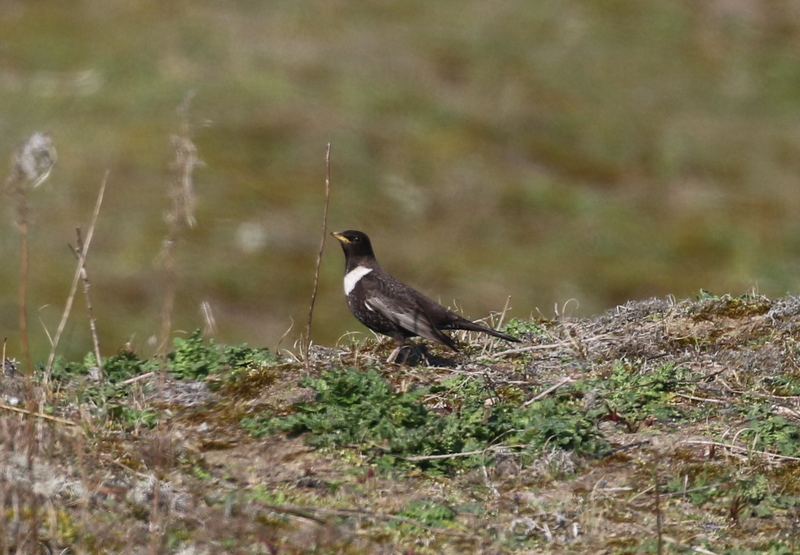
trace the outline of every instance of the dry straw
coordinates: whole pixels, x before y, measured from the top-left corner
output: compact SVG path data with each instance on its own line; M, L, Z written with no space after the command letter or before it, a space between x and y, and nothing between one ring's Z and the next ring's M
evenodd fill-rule
M19 311L20 334L26 372L27 405L28 405L25 435L27 446L27 468L28 478L32 484L35 480L34 471L34 461L38 453L39 446L35 426L36 399L33 382L33 374L34 368L30 351L27 321L27 292L29 269L28 234L29 228L27 189L39 187L49 176L57 156L52 140L47 134L35 133L28 140L13 156L11 170L6 182L7 193L13 197L16 202L21 255L20 264ZM33 494L30 498L30 508L31 520L29 530L24 539L18 538L18 545L33 549L36 543L39 510L37 497ZM5 355L1 365L5 368ZM5 510L2 504L0 510Z
M92 314L91 304L88 294L88 275L85 268L86 258L94 235L94 231L102 204L109 174L107 171L101 183L92 218L85 240L81 238L80 230L78 230L78 248L74 251L78 259L78 263L73 278L70 290L61 319L51 343L51 349L48 359L44 379L44 385L48 384L50 380L57 349L69 317L77 290L79 280L84 279L84 287L87 305L90 316L90 328L94 342L96 361L102 377L102 365L95 323Z
M321 241L315 268L315 273L312 293L310 303L307 325L303 343L304 359L304 366L307 374L310 370L310 358L311 336L314 306L318 290L319 276L322 257L327 235L327 224L330 194L330 173L331 143L328 142L326 152L325 202L323 212Z
M170 209L164 216L168 227L159 256L165 272L165 291L161 314L161 328L158 355L164 357L168 348L171 331L176 296L177 280L176 256L178 243L186 228L193 228L196 222L194 215L196 203L193 180L194 167L201 164L197 154L197 149L191 138L192 129L188 117L189 109L194 93L189 91L178 109L178 113L181 118L181 129L179 135L172 135L172 142L176 157L171 166L173 177L168 193L172 202Z

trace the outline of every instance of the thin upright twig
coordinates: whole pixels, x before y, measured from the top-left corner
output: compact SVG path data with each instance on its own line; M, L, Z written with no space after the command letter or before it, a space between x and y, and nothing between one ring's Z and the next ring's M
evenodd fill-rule
M327 224L330 193L330 169L331 143L328 142L326 152L326 168L325 191L325 200L323 214L321 241L315 268L315 273L313 287L310 304L304 344L304 362L306 374L310 371L310 359L311 333L314 307L318 289L321 261L326 240L327 234Z
M204 322L203 335L205 337L211 337L217 340L217 335L218 335L216 322L210 302L206 301L201 301L200 310Z
M167 193L172 200L170 209L165 215L167 230L159 257L163 265L164 273L164 298L161 315L160 341L156 355L161 364L157 374L157 385L159 392L163 390L167 368L167 352L170 340L178 281L176 260L178 243L187 228L193 228L195 224L194 212L196 204L193 180L193 174L195 167L201 164L197 152L197 148L192 139L192 128L189 121L189 110L194 93L189 91L178 108L178 114L181 120L180 134L172 136L172 144L175 151L175 159L170 166L173 177ZM170 517L169 508L159 503L160 489L158 478L154 476L154 490L149 522L151 532L150 553L153 555L162 552ZM163 422L155 430L156 437L163 439L167 437Z
M162 543L165 538L166 519L168 515L162 514L162 509L160 505L161 490L160 485L160 481L154 473L151 478L153 481L153 492L151 504L150 533L150 538L149 551L150 555L158 555L161 551ZM169 508L167 505L163 512L168 512Z
M197 149L191 139L191 128L188 117L189 107L194 94L189 92L177 110L182 120L180 134L171 136L176 156L175 161L170 165L174 176L168 193L172 201L171 209L166 213L165 218L168 228L160 254L165 273L165 292L161 315L161 329L158 356L165 356L169 343L175 302L177 282L177 271L176 260L177 244L185 228L195 226L194 210L196 202L193 185L193 172L195 167L201 163L197 154Z
M29 265L28 254L28 206L26 190L27 184L36 188L48 178L57 159L56 150L49 135L38 133L34 133L23 146L16 151L12 159L11 171L6 181L6 188L9 194L17 198L17 223L21 239L20 247L21 255L20 267L19 310L20 330L22 349L24 354L27 374L32 376L33 366L29 346L27 323L27 292Z
M500 315L499 321L497 323L497 329L501 328L506 317L507 313L511 307L510 306L511 297L512 296L508 295L503 309Z
M79 281L84 271L86 257L88 253L103 200L109 174L107 170L101 183L91 220L83 246L80 250L77 266L62 316L51 346L51 350L49 355L44 378L44 384L47 385L51 377L52 367L60 340L71 312ZM98 359L98 365L102 362Z
M72 250L81 264L81 276L83 287L84 295L88 313L90 330L92 337L99 378L102 382L103 376L103 366L95 317L93 311L90 294L90 282L85 265L85 256L86 248L82 236L80 228L76 228L76 234L77 248Z
M510 308L511 295L508 295L503 309L499 315L499 319L496 323L492 321L493 327L497 329L501 329L507 313ZM496 344L496 340L493 338L484 343L481 355L484 356L489 352L490 347ZM492 314L491 317L494 318L495 314Z
M27 320L27 291L29 267L28 227L27 216L28 209L27 204L27 198L23 191L19 196L18 213L20 234L21 238L20 248L21 254L19 296L18 294L19 310L20 334L27 375L32 376L33 372L33 364L29 344Z
M660 491L658 482L659 478L658 470L659 464L659 458L658 451L654 449L654 462L653 469L655 504L656 520L657 542L657 554L662 555L663 551L663 515L660 503Z
M34 384L34 370L29 343L27 319L27 292L29 267L27 186L37 187L48 178L57 158L52 139L47 135L35 132L22 147L16 151L12 159L12 169L6 181L6 187L9 193L16 198L21 255L20 266L19 307L20 334L26 369L26 381L28 414L26 422L27 454L27 468L28 478L32 484L35 480L34 462L38 454L39 444L35 430L36 420L32 415L36 410L37 399ZM30 498L29 510L32 517L26 539L18 538L18 545L23 549L28 546L33 551L38 530L38 498L34 493ZM5 360L3 360L3 371L5 368Z

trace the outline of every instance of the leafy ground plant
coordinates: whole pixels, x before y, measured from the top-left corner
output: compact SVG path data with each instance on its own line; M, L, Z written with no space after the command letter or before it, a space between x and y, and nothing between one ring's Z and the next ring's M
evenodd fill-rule
M446 367L380 365L382 347L364 343L346 348L312 350L310 370L260 349L215 344L197 334L181 337L166 360L168 375L159 376L159 364L125 350L107 359L105 381L93 378L94 357L55 366L49 402L38 416L43 449L29 473L27 459L14 451L27 427L12 406L0 414L0 497L8 500L0 519L10 553L36 522L38 542L51 552L102 553L446 553L657 553L659 542L664 553L795 553L800 540L795 523L800 505L800 462L794 389L800 299L712 298L690 301L654 300L626 305L593 319L538 322L519 350L498 356L502 347L475 343L464 349L481 357L454 356ZM12 369L0 376L0 395L10 395L22 383ZM37 495L37 519L31 519L33 503L13 503ZM152 548L155 529L164 531Z
M142 407L142 397L152 397L157 389L155 383L140 378L155 374L162 365L158 359L143 359L130 350L122 350L104 360L103 379L99 378L94 355L90 352L81 362L67 362L62 359L57 360L53 370L53 383L79 404L88 403L104 411L111 421L137 428L141 426L152 427L161 419L161 409L148 403L148 407ZM265 348L251 348L246 345L221 345L203 338L198 330L184 338L174 338L174 349L166 358L167 373L171 379L185 381L202 381L209 391L223 390L235 394L239 389L270 382L274 377L271 367L278 362L278 358ZM170 396L162 397L167 405Z
M526 407L520 407L518 402L501 397L474 378L457 377L444 380L441 384L405 393L392 392L390 383L375 370L365 372L350 368L334 368L322 372L320 377L306 379L300 384L316 390L317 400L294 405L294 414L279 417L269 414L243 420L242 425L256 437L279 431L294 433L308 432L307 442L315 447L352 446L371 453L384 464L406 464L410 461L423 468L443 470L476 466L491 458L491 449L504 446L523 450L529 458L546 445L591 454L607 449L608 445L596 431L594 422L582 415L577 403L567 395L538 401Z

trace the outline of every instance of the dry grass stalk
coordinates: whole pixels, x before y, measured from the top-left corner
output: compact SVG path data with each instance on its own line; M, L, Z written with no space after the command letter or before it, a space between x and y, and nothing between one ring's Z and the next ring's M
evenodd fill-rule
M517 445L513 446L503 445L495 445L479 450L464 452L434 455L403 457L404 460L411 461L417 461L438 460L477 455L484 455L487 453L495 451L509 451L512 449L522 449L528 446L526 445Z
M37 456L39 447L35 427L36 394L33 383L34 368L30 351L27 320L27 292L29 269L28 234L29 222L28 213L27 186L37 187L48 178L57 157L51 138L47 135L36 133L13 155L11 171L6 182L6 188L9 194L15 197L17 205L17 224L20 234L20 252L19 316L21 341L26 370L28 414L26 424L25 436L27 444L27 469L30 482L34 482L34 460ZM29 530L25 538L17 542L17 546L26 546L33 550L36 543L36 532L38 528L38 502L35 495L31 494L28 498L31 518Z
M176 156L175 160L171 165L173 179L168 192L172 202L170 210L166 213L165 218L168 228L159 257L162 262L165 273L165 294L161 314L161 328L158 355L164 357L169 344L175 301L177 282L176 255L178 242L186 227L192 228L195 224L194 211L196 203L192 177L194 168L201 163L197 155L197 149L191 139L191 127L188 120L188 113L193 94L189 92L177 110L182 121L180 134L171 136Z
M8 537L7 530L9 530L7 512L9 488L7 473L3 470L0 474L0 532L0 555L7 555L9 552ZM6 419L0 419L0 449L0 468L8 468L8 457L11 451L5 447L9 444ZM6 361L4 356L3 361Z
M164 217L168 228L159 257L164 267L165 292L161 315L160 339L157 355L161 361L161 367L158 373L158 387L163 388L166 369L166 357L171 333L177 286L177 266L176 261L177 245L186 228L192 228L195 224L194 212L196 204L193 182L193 172L195 167L201 163L197 155L197 149L191 138L192 129L189 123L188 114L194 92L189 92L177 110L181 120L180 134L171 136L176 157L171 166L173 177L168 193L172 201L170 209ZM150 536L149 552L154 555L162 551L169 526L169 510L162 511L159 503L160 491L158 479L154 477L155 482L153 496L153 502L150 514ZM156 432L158 438L163 441L166 436L163 426L159 426Z
M77 249L78 262L62 316L55 335L53 339L44 377L45 386L50 382L52 367L60 340L71 312L79 281L85 273L85 263L94 233L96 224L102 204L107 183L109 172L107 171L102 181L85 241ZM88 288L86 294L90 317L90 325L92 329L98 367L102 368L94 321L91 312L91 305L88 298Z
M213 337L216 341L218 334L216 322L211 305L208 301L202 301L200 307L200 311L204 322L203 333L204 337Z
M28 255L28 207L26 186L37 187L48 178L57 158L56 152L51 139L47 134L34 133L22 147L16 151L12 159L11 171L6 181L6 189L9 195L15 197L17 205L17 225L20 233L21 243L20 247L21 253L20 281L19 292L19 310L20 332L27 373L31 375L33 371L33 366L30 353L27 326L27 292L29 264Z
M654 500L656 516L657 546L657 554L662 555L663 551L663 543L664 539L663 534L663 514L661 509L660 496L660 491L658 482L659 478L658 469L660 460L657 451L654 451L653 471L654 489Z
M323 214L321 241L315 268L315 273L313 287L310 304L304 344L303 343L304 357L304 366L307 373L310 371L310 357L311 333L314 307L317 294L322 254L325 246L327 234L327 224L330 195L330 169L331 143L328 142L326 152L326 168L325 191L325 200Z
M511 296L508 296L503 309L500 313L493 313L486 317L477 321L486 323L490 327L497 329L501 329L505 320L507 314L511 308L510 304L511 300ZM496 338L489 336L481 336L481 351L480 355L483 357L490 356L492 351L499 340ZM467 334L465 337L469 337Z
M88 276L88 272L85 267L85 254L86 250L80 228L76 228L76 239L77 249L73 250L78 260L83 262L81 272L84 295L88 313L90 330L92 337L99 379L102 383L103 373L102 358L97 330L96 321L93 311L90 294L90 281Z
M259 505L273 511L296 516L320 523L325 523L312 513L334 516L354 517L387 521L392 521L410 524L438 535L468 539L476 539L476 535L430 526L416 519L392 514L386 514L362 510L344 509L334 509L319 507L288 505L274 505L258 501L254 501Z
M543 398L559 388L574 381L570 378L564 378L563 380L555 384L522 404L522 407L526 407L535 402Z
M80 426L72 421L56 417L40 412L34 412L32 413L28 410L6 405L0 402L0 409L27 415L34 416L41 419L77 427Z
M150 529L150 542L149 551L150 555L157 555L161 550L162 544L165 537L166 519L166 515L160 515L159 507L160 495L160 488L159 481L154 475L153 480L153 490L151 510Z
M731 444L711 441L689 440L685 440L680 443L685 444L704 445L714 447L722 447L734 453L750 456L755 455L763 456L767 462L784 461L792 461L796 462L800 461L800 457L787 456L769 452L756 450L752 448L743 447Z

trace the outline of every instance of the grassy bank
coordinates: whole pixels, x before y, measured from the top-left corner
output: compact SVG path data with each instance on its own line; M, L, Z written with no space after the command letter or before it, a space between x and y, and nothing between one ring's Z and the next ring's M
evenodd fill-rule
M26 432L24 377L8 370L2 378L3 404L0 414L3 466L8 469L0 484L5 548L9 553L33 540L54 552L117 553L551 553L793 553L800 541L796 527L800 454L800 374L797 367L800 301L795 298L704 296L694 301L658 300L630 303L593 318L507 322L505 330L524 339L520 347L463 337L464 355L430 349L415 366L383 365L391 346L370 341L312 349L310 375L294 354L216 344L196 334L176 340L166 360L144 359L126 350L106 360L100 382L92 355L79 362L57 361L47 402L37 409L36 426ZM37 453L28 467L25 446L37 441Z

